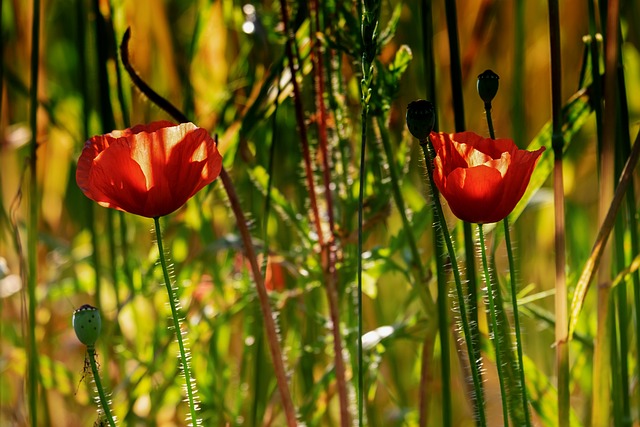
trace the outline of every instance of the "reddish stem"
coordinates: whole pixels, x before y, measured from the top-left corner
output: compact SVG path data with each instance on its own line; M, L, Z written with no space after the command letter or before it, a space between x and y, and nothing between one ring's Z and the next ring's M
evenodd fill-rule
M290 392L272 310L269 301L264 281L257 259L245 216L240 204L234 185L223 165L220 176L236 219L238 228L245 250L245 254L249 261L255 283L264 320L277 383L281 397L287 423L289 427L297 426L296 414ZM126 30L120 47L122 63L135 85L153 102L168 113L179 122L189 122L188 118L167 100L158 94L142 80L130 63L128 52L128 43L130 36L130 29Z

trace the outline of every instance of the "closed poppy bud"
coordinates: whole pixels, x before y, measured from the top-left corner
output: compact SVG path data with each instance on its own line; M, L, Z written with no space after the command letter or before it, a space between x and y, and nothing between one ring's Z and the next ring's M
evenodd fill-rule
M486 70L478 76L477 85L477 89L478 93L482 100L486 103L491 103L497 93L499 86L499 76L491 70Z
M494 223L502 220L511 213L524 194L534 169L545 147L532 152L518 149L512 140L484 138L472 132L449 134L433 132L430 137L436 153L433 179L442 196L446 199L451 210L457 217L465 221L475 223Z
M215 143L206 130L189 123L175 125L165 120L145 125L140 125L121 131L115 131L108 134L95 136L87 141L78 162L76 177L77 184L86 196L103 206L151 218L159 217L174 212L201 189L210 183L219 175L222 165L222 158Z
M101 317L97 308L87 304L86 304L74 311L72 322L75 332L80 342L87 346L94 346L98 338L101 331Z
M435 112L432 102L425 100L417 100L410 103L407 108L406 116L406 120L409 130L413 136L421 141L425 140L428 137L432 130L435 122Z

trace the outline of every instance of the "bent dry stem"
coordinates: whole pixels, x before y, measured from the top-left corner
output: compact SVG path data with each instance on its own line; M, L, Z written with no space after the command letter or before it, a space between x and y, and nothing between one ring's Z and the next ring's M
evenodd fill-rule
M181 363L185 378L185 386L187 393L191 425L201 425L200 421L197 417L197 412L198 408L195 393L195 380L191 375L190 368L184 343L178 311L178 299L174 289L172 286L170 277L168 271L162 240L159 218L155 216L154 221L154 226L159 253L159 257L163 273L165 284L169 298L169 304L171 308L173 322L179 347Z

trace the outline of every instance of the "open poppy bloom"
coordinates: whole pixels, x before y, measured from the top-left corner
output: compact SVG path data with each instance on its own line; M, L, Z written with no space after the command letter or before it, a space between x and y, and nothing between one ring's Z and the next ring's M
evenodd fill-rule
M189 123L175 125L167 121L159 121L93 137L86 142L79 160L76 175L77 184L86 196L103 206L151 218L159 217L174 212L201 189L212 182L221 173L222 159L215 143L206 130Z
M472 132L466 132L451 134L431 132L430 137L436 153L434 164L434 179L436 186L448 203L453 213L462 220L474 223L493 223L504 219L515 207L524 194L538 160L545 149L544 147L532 152L518 149L512 140L484 138Z

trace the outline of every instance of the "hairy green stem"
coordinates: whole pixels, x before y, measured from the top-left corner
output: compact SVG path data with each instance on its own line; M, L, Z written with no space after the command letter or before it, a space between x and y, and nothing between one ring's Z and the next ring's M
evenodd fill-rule
M483 224L478 224L478 232L481 258L486 286L487 298L489 302L489 307L492 333L491 336L495 351L496 364L502 401L502 406L504 425L509 426L508 407L508 402L505 385L506 376L504 364L503 366L501 345L498 337L500 333L499 328L495 302L495 293L500 291L494 288L494 284L489 270L486 253ZM502 344L507 346L507 343Z
M171 281L167 266L165 254L162 241L162 236L159 219L158 217L154 217L154 224L155 232L159 254L159 258L169 299L169 303L171 310L173 323L176 333L179 348L181 363L185 379L186 387L190 416L191 425L199 425L199 421L197 417L198 406L196 401L195 380L192 376L183 338L183 334L178 311L179 300Z
M515 263L510 235L508 218L505 218L503 221L507 254L510 274L510 286L513 311L516 346L519 367L518 371L521 388L521 395L526 427L532 426L529 409L524 370L523 349L520 327L518 304L516 286L517 288L517 276Z
M38 426L37 408L39 391L39 360L36 339L36 315L37 303L36 299L37 275L37 251L39 206L37 178L37 151L38 147L37 136L37 127L39 56L40 18L40 0L33 0L33 14L31 38L32 42L31 58L30 97L29 123L31 132L30 155L29 213L27 226L28 280L27 284L29 337L27 393L28 397L30 421L32 426Z
M436 262L438 293L437 301L438 311L438 323L441 353L441 357L442 409L442 427L448 427L452 426L452 412L451 389L450 371L449 346L449 321L448 316L449 308L447 302L449 296L447 290L447 281L445 269L445 259L442 234L438 233L434 233L434 245L436 257ZM433 198L438 197L437 188L434 188ZM426 421L420 425L426 427Z
M510 236L508 217L505 217L503 221L506 247L507 252L510 276L510 284L516 342L516 347L518 359L518 371L521 390L522 407L524 415L525 426L530 427L531 423L530 414L528 408L528 402L524 372L523 353L518 308L517 294L516 290L517 282L515 263ZM492 119L491 111L492 107L491 102L485 102L484 105L485 106L486 118L491 139L495 139L495 134ZM484 244L481 250L485 251Z
M116 424L112 415L109 401L107 398L103 388L97 365L96 358L97 357L94 346L87 346L87 350L89 362L91 367L93 378L95 383L99 398L101 407L104 413L104 415L110 427L115 427Z
M435 192L436 186L433 177L433 159L431 143L428 138L420 141L420 145L423 151L428 172L427 174L432 192L436 218L439 223L439 229L442 233L449 255L451 261L459 307L461 322L468 355L471 360L470 366L475 400L476 419L479 426L487 427L484 404L484 395L482 387L478 363L473 358L476 353L475 344L472 338L469 320L461 278L454 247L447 225L439 198Z

